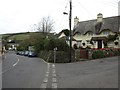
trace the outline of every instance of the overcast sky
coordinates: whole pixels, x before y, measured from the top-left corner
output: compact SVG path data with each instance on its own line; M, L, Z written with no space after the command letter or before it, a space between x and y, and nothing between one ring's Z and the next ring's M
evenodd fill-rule
M54 26L55 31L53 32L59 32L63 29L69 28L68 17L69 19L68 15L63 15L63 13L64 11L69 12L69 0L0 0L0 34L9 33L24 32L33 31L33 28L32 28L34 24L38 24L39 21L40 23L41 18L49 16L52 18L55 23ZM72 0L72 17L73 19L76 15L78 17L80 21L90 20L92 19L96 19L96 17L98 13L102 13L103 15L103 17L107 17L116 16L118 15L118 3L120 0ZM71 21L73 22L73 20ZM73 23L72 24L73 27Z

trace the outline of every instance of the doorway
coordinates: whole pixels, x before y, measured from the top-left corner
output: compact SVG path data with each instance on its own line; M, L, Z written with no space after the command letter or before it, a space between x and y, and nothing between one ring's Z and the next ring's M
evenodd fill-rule
M102 48L102 40L98 40L98 49Z

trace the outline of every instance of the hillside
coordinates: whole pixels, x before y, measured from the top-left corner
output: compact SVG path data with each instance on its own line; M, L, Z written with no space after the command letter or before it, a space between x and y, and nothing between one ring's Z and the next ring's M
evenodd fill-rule
M40 34L39 35L41 34L42 35L44 34L41 32L25 32L23 33L18 33L4 34L3 33L2 38L8 41L9 40L13 40L20 41L28 38L32 35L35 34L36 35ZM50 36L52 36L52 38L54 34L52 32Z

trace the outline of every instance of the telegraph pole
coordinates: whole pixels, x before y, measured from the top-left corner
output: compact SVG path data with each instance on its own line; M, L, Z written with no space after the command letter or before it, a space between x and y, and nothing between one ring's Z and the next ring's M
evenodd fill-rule
M72 0L70 0L70 6L69 19L69 25L70 33L69 31L70 43L70 50L69 54L70 52L69 62L73 61L72 60L72 51L71 53L72 49L72 39L71 28L71 24L72 12Z
M71 20L72 16L72 0L70 0L70 5L69 18L69 30L70 28L69 35L69 46L70 44L69 51L69 62L73 61L72 60L72 39L71 28L71 24L72 18ZM68 15L68 13L64 12L62 13Z

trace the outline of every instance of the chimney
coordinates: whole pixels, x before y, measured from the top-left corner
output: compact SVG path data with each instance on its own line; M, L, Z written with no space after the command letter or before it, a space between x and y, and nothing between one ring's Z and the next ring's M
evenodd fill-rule
M103 18L103 14L102 13L98 13L100 14L97 14L97 22L102 22Z
M74 27L76 27L79 21L79 18L77 18L77 15L74 19Z

